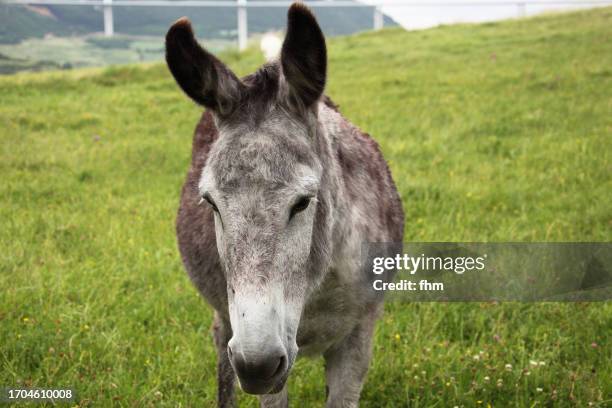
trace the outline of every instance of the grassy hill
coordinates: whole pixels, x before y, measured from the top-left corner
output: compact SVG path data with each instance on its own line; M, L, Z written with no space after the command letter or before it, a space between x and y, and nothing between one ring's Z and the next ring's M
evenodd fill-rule
M163 37L172 23L181 16L188 16L192 21L199 38L206 39L209 48L215 51L234 47L237 36L236 29L236 10L228 8L160 7L119 7L114 10L115 36L111 38L104 38L102 9L86 6L25 6L0 4L0 75L24 71L39 71L56 68L74 68L161 60L163 56ZM373 21L373 9L369 7L354 8L322 8L316 11L320 22L327 36L348 34L371 29ZM248 11L248 27L250 35L273 30L284 30L286 22L286 8L255 8ZM390 26L397 25L389 18L385 16L385 25Z
M0 166L2 175L0 221L0 384L76 388L82 406L210 406L215 397L215 355L210 333L211 313L186 278L176 249L174 227L179 191L189 163L192 132L201 111L181 94L163 64L0 77ZM378 140L391 168L405 206L407 241L610 241L612 237L612 67L612 8L481 25L460 25L415 32L392 29L330 40L329 94L339 103L344 114ZM608 302L568 304L468 303L387 304L376 334L373 362L363 394L363 407L442 407L609 406L612 396L611 359L612 305ZM297 363L289 382L291 401L319 407L325 398L322 361L302 359ZM239 74L249 72L261 62L260 54L253 51L222 56ZM256 399L240 394L243 406L255 406Z
M15 43L28 38L41 37L49 33L59 36L70 36L103 31L103 9L86 6L45 6L29 7L0 4L0 43ZM236 38L236 9L226 8L162 7L119 7L114 9L115 32L123 34L154 36L163 36L174 20L187 15L192 21L196 30L204 38ZM347 34L372 29L373 9L368 7L359 8L322 8L317 10L319 21L327 35L338 35ZM255 8L248 11L248 26L251 33L285 29L286 10L282 8ZM397 24L391 19L385 16L385 24L389 26Z

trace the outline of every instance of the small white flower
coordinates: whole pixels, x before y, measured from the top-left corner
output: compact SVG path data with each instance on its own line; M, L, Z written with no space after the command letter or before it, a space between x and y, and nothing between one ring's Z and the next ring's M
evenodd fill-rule
M473 360L475 361L479 361L480 360L480 356L477 354L473 356Z
M543 392L543 388L538 387L537 389L536 387L536 390L538 393Z
M537 364L540 366L544 366L547 364L545 363L547 362L541 361Z
M512 367L513 368L511 364L506 364L505 366L505 370L508 371L512 371Z
M529 362L530 366L534 367L538 366L538 362L533 360L530 360Z
M489 382L490 381L490 377L489 376L485 376L484 379L485 382Z

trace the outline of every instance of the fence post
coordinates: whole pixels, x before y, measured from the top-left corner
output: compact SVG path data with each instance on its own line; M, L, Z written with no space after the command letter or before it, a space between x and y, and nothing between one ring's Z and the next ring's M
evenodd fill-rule
M517 6L518 18L522 18L526 17L526 3L517 3Z
M237 0L238 4L238 17L237 26L238 32L238 47L241 52L247 48L248 31L247 22L247 8L246 6L247 0Z
M382 12L381 6L375 6L374 11L374 30L378 30L377 31L382 29L384 25L384 16Z
M104 20L104 32L105 36L109 37L113 36L114 32L113 12L112 5L112 0L104 0L103 12Z

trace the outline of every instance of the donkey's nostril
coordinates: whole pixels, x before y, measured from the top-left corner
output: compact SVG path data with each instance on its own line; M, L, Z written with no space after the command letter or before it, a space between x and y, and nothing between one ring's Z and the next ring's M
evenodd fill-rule
M276 369L272 377L274 377L284 372L286 368L285 365L286 358L285 356L281 356Z

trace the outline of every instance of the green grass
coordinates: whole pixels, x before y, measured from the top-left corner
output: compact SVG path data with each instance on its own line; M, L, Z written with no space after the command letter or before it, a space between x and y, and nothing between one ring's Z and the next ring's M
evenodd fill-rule
M198 296L182 269L175 243L174 222L180 188L189 163L191 135L201 110L183 97L163 65L149 65L96 70L20 75L0 78L0 190L0 385L74 386L84 406L211 406L215 395L215 351L209 334L211 311ZM612 237L612 8L492 24L452 26L417 32L389 30L330 40L329 92L351 120L376 137L388 159L404 203L407 241L610 241ZM611 356L612 307L608 302L568 304L469 303L461 304L389 304L377 329L373 360L362 398L362 406L462 407L609 406L612 397ZM296 364L289 385L293 404L320 406L325 398L322 361L302 359ZM239 73L247 73L262 61L255 50L223 57ZM255 406L255 398L239 394L244 406Z
M10 57L1 53L0 54L0 75L9 74L25 71L36 72L49 70L68 69L69 65L61 65L55 62L46 60L38 60L38 61L26 59Z

